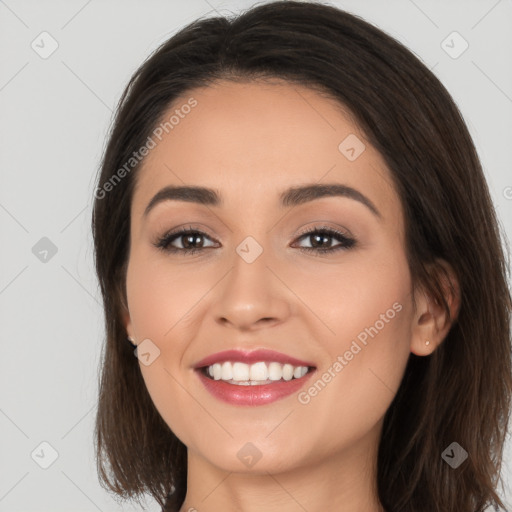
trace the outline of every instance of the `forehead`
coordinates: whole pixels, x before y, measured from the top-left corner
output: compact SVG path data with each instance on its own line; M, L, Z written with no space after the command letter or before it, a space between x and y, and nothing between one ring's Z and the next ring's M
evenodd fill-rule
M153 137L156 144L147 156L138 172L133 204L135 216L140 216L154 194L167 185L200 185L221 190L225 199L247 208L252 200L261 204L262 199L269 200L273 195L276 202L280 191L294 185L305 183L337 182L365 190L366 195L378 197L384 211L396 206L397 198L391 183L390 175L381 156L367 141L347 110L338 102L304 86L277 81L272 83L262 82L219 82L213 86L191 90L176 100L163 117L163 122L168 121L166 130L160 129L160 139Z

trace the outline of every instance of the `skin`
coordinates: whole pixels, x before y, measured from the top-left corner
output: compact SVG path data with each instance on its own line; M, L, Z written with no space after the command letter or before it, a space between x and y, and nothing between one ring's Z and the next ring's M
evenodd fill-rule
M307 511L332 510L356 512L383 511L376 494L376 456L383 418L399 386L410 352L426 357L442 342L450 327L443 312L420 288L415 293L417 309L412 304L412 282L405 255L403 209L384 161L338 104L310 89L277 81L240 83L225 82L191 91L175 102L170 112L193 96L198 103L148 155L139 173L131 210L131 236L126 288L128 309L124 315L127 332L137 344L149 338L161 353L148 367L140 362L140 369L154 404L173 432L188 448L188 494L180 511ZM318 378L342 356L361 332L374 324L397 302L403 307L308 404L299 403L297 393L263 406L235 406L219 401L206 390L192 368L203 357L228 348L268 348L315 363ZM370 199L383 216L379 218L361 203L348 197L327 197L286 209L279 208L278 193L286 188L309 183L339 183L353 187ZM156 192L168 184L209 186L221 192L224 206L207 206L181 201L166 201L157 205L144 220L143 211ZM314 247L312 236L300 238L301 231L327 225L357 238L356 247L325 254L300 252L299 247ZM190 225L208 235L195 244L206 249L193 255L165 253L152 244L168 230ZM349 161L337 148L348 134L355 134L367 147L355 161ZM263 248L263 253L249 265L235 249L249 235ZM261 459L249 469L236 455L248 441L260 450ZM184 248L187 236L173 240L174 247ZM323 247L338 246L340 240L330 237ZM456 298L447 297L454 313L457 306Z

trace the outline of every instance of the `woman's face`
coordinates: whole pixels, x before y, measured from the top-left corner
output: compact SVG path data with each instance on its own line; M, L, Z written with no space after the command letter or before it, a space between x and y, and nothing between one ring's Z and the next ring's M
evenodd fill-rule
M317 463L336 454L356 460L377 444L382 420L400 384L414 338L411 281L404 247L404 221L401 205L383 160L336 103L309 89L281 82L271 84L222 82L214 87L195 89L176 102L165 120L175 115L166 127L153 133L149 152L138 177L131 210L131 241L127 280L127 330L139 347L140 370L156 408L177 437L203 462L230 471L280 471ZM256 358L254 367L238 363L236 373L238 379L265 377L258 371L271 371L274 380L265 387L228 383L203 376L195 367L208 356L230 349L275 351L281 354ZM145 211L155 194L168 187L205 187L218 193L219 201L202 204L190 193L187 200L166 198ZM339 185L338 194L326 195L311 192L288 194L284 205L280 199L290 188ZM167 252L155 245L168 232L188 228L202 233L170 238ZM221 356L214 376L230 376L235 356ZM301 370L281 366L292 358L315 368L303 377ZM279 371L292 371L300 377L284 381ZM344 238L324 232L336 229ZM303 235L317 227L322 233Z

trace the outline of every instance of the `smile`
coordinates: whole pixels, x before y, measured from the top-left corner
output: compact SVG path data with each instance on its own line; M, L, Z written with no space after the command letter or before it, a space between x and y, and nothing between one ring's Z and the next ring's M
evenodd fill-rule
M295 367L288 364L258 362L251 365L239 362L227 361L221 364L217 363L207 367L197 368L195 371L205 388L216 398L228 404L242 406L255 406L268 404L296 393L304 386L316 369L312 367L299 366Z

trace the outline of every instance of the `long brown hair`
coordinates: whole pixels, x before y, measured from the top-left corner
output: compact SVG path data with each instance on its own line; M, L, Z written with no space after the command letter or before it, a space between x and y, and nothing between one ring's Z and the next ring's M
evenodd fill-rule
M460 311L442 345L429 357L410 356L400 388L385 416L378 454L378 497L388 512L480 512L490 505L504 506L496 491L499 484L503 449L509 422L512 381L510 330L511 296L507 284L507 266L499 226L476 150L462 116L446 89L415 55L396 40L360 18L327 4L279 1L253 7L238 16L199 19L185 27L158 48L134 74L120 99L98 178L92 220L96 269L104 302L106 334L99 387L95 440L100 483L119 497L137 499L147 492L169 510L178 511L185 499L187 483L186 448L159 415L147 391L136 358L128 344L121 314L126 308L125 280L130 238L130 206L140 162L127 169L132 153L142 146L175 100L190 90L221 80L241 81L276 78L310 87L333 98L351 113L365 135L384 158L402 202L406 226L406 250L414 287L422 286L450 313L442 291L443 267L437 263L444 259L453 269L460 285ZM468 459L455 470L441 459L441 454L454 440L468 452Z

